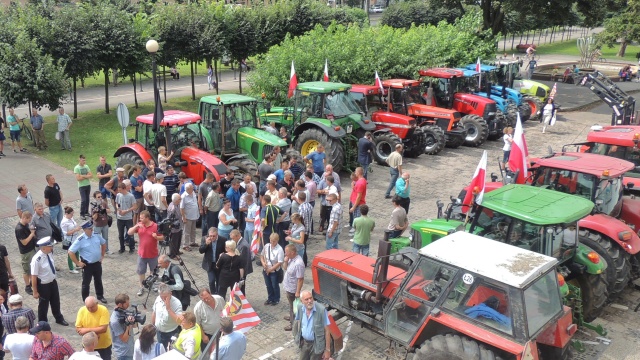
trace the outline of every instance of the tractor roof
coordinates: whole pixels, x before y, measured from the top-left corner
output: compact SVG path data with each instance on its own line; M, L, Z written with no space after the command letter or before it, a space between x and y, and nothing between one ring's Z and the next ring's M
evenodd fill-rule
M637 145L632 140L640 138L640 126L608 126L596 128L592 127L592 131L588 133L586 141L620 146L633 147Z
M373 85L353 84L351 90L352 92L365 94L366 95L370 95L379 94L381 89L377 86Z
M446 236L426 246L419 250L420 254L443 262L496 281L517 288L523 288L557 265L557 259L548 256L503 243L460 231ZM473 277L465 277L469 281L474 281Z
M495 66L483 64L481 64L480 67L480 71L483 72L489 72L494 70L498 67ZM470 70L476 71L476 64L469 64L464 67L465 69Z
M351 85L342 83L329 82L319 81L314 82L310 82L300 83L297 86L297 90L312 92L317 93L328 93L332 91L340 92L348 90L351 88Z
M460 77L464 76L463 72L459 69L447 68L433 68L429 69L419 70L419 76L427 76L437 78L448 78L448 79L456 77Z
M198 114L186 111L178 110L168 110L164 112L164 117L161 121L160 126L165 127L181 126L186 125L192 124L200 122L201 118ZM154 114L153 113L149 114L136 116L136 121L144 124L151 125L153 124L153 118Z
M411 87L415 87L420 86L420 82L418 80L406 79L387 79L383 81L382 80L383 87L386 88L390 87L391 88L399 88L401 89L408 86Z
M546 225L568 223L578 220L590 214L594 205L592 201L577 196L533 186L510 184L484 194L482 201L482 206L515 218L539 225Z
M475 72L475 68L473 69L459 68L456 70L460 70L463 72L463 76L466 77L471 77L476 76L480 73L476 71Z
M617 177L635 168L634 164L628 161L612 157L596 154L572 152L557 153L550 157L546 158L541 158L534 160L535 166L553 168L566 170L593 175L597 177L602 177L603 171L608 170L611 177Z
M232 104L255 102L256 99L248 96L235 94L221 94L217 95L203 96L200 101L201 102L217 104L218 102L229 105Z

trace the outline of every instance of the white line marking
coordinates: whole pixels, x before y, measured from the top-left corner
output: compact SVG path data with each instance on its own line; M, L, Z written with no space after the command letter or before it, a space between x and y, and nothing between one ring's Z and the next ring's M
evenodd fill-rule
M276 354L280 352L293 343L294 340L290 340L282 346L275 349L268 353L264 354L257 359L253 359L256 360L263 360L267 359Z
M350 320L348 323L343 341L343 347L340 351L335 359L336 360L341 360L344 350L346 349L349 337L349 335L353 321Z

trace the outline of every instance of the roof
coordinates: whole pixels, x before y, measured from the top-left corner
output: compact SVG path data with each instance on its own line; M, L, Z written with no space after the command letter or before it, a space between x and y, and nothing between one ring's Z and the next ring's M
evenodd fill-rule
M577 196L533 186L509 184L483 195L482 206L515 218L539 225L547 225L574 222L590 214L595 204L590 200Z
M483 64L481 64L480 67L480 71L483 72L489 72L494 70L498 68L495 66ZM465 66L466 69L471 70L476 70L476 64L474 63L475 64L470 64Z
M443 262L510 286L518 288L523 288L557 265L557 259L517 247L464 232L456 232L426 246L419 250L420 254Z
M380 93L380 89L377 85L373 85L353 84L351 90L352 92L365 94L368 95L378 94Z
M463 76L466 77L471 77L476 76L480 73L476 71L475 72L475 68L473 69L458 68L459 71L460 69L463 73Z
M164 113L164 117L161 121L160 126L166 127L179 126L197 123L202 119L198 114L191 112L179 110L165 110ZM153 118L154 114L153 113L149 114L136 116L136 121L144 124L151 125L153 124Z
M633 141L635 135L640 133L640 126L607 126L602 128L599 130L593 130L588 133L587 137L587 141L591 142L622 146L633 147L636 145Z
M407 79L387 79L382 81L383 87L388 88L386 87L397 88L403 88L406 86L410 86L412 87L421 85L419 84L421 83L417 80Z
M296 86L298 90L321 93L328 93L334 90L338 92L349 90L351 87L351 85L342 83L329 82L319 81L314 82L310 82L300 83Z
M255 102L256 100L255 98L243 95L233 94L221 94L215 95L205 96L201 98L200 102L211 103L218 103L218 99L220 99L220 102L224 104L231 104L240 103Z
M446 68L433 68L431 69L420 70L419 73L420 76L426 76L438 78L445 78L462 77L463 73L460 69Z
M572 152L556 153L553 157L534 159L535 166L545 167L568 170L593 175L598 177L602 176L603 171L609 170L609 176L614 177L620 176L626 172L635 169L635 165L628 161L612 157L596 154Z

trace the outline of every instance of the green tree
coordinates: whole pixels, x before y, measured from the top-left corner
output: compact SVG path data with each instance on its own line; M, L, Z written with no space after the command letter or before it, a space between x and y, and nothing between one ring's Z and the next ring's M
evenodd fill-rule
M635 41L640 41L640 22L638 21L640 14L640 0L628 0L625 8L618 14L605 21L605 30L598 35L598 41L602 44L612 47L619 41L620 47L617 56L621 57L625 56L626 48L629 43Z
M34 39L29 38L28 34L22 32L17 35L15 43L11 44L7 43L0 44L0 92L3 101L10 106L16 106L30 102L32 106L37 108L46 107L53 111L57 108L66 92L66 85L64 71L64 63L60 60L54 61L51 55L44 54L41 48Z
M228 10L225 17L225 37L227 45L227 49L230 57L233 61L239 64L244 60L257 53L257 47L256 32L254 25L257 18L252 10L241 7L235 7ZM239 92L242 93L242 66L239 66Z
M417 25L428 24L434 25L443 20L452 23L464 13L463 9L455 7L451 8L440 2L428 0L421 0L419 1L399 2L393 4L388 8L384 12L381 20L381 24L399 28L409 28L413 24Z

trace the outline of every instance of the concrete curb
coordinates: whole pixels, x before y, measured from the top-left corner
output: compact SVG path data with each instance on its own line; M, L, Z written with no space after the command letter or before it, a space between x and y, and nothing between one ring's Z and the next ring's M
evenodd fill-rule
M603 103L603 100L598 99L598 100L581 105L570 107L563 107L557 112L570 112L583 111L588 110L594 107L598 106ZM636 90L634 90L624 91L629 94L633 94L640 93L640 89Z

